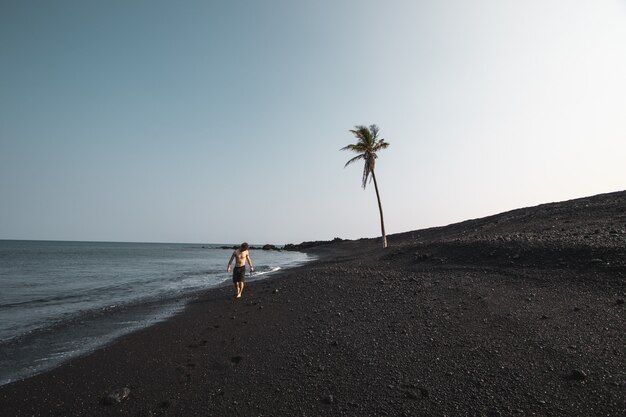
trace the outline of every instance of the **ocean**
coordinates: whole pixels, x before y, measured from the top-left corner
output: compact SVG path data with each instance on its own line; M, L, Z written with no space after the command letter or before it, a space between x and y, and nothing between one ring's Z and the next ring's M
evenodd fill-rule
M219 249L223 245L140 243L21 241L0 240L0 385L24 378L54 367L71 358L88 353L127 333L165 319L180 311L198 291L230 283L231 276L225 269L233 249ZM251 278L246 276L247 281L265 278L274 272L303 264L313 258L301 252L250 250L251 258L256 271Z

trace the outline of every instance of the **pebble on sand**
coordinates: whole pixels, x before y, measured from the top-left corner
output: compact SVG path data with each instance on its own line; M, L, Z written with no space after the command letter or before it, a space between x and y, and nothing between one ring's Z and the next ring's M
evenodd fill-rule
M101 405L109 405L118 404L125 400L129 397L130 393L130 389L126 387L113 391L101 399Z

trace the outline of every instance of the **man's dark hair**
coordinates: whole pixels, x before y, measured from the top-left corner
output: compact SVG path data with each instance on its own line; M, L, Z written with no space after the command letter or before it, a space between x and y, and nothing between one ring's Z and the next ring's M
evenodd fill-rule
M241 244L240 249L246 251L244 250L248 250L249 246L247 242L245 242Z

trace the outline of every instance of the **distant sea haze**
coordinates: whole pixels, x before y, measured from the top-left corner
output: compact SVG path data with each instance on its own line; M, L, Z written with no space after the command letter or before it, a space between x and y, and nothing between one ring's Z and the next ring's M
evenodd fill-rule
M21 241L0 240L0 366L0 385L54 367L69 358L89 352L128 332L167 318L183 307L188 299L197 291L228 283L231 275L225 272L232 249L219 249L223 245ZM275 271L299 265L312 259L301 252L251 251L255 273L252 279L260 279Z

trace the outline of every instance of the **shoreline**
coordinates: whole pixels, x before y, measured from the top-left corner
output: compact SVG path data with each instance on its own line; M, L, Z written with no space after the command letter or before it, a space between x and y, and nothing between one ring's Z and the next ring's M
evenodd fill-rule
M115 343L122 338L135 332L144 330L184 312L188 305L207 291L219 288L231 287L231 282L228 278L210 287L164 298L149 297L114 307L115 311L111 312L109 308L86 311L70 319L54 323L49 327L39 328L27 334L4 341L3 346L10 358L24 363L24 368L9 375L11 379L7 381L0 381L0 387L49 372L69 361L88 356L94 352ZM27 345L28 349L34 351L27 357L23 357L23 353L14 353L23 349L24 340L39 340L39 344L43 343L59 346L44 357L40 357L35 346ZM307 255L310 259L285 268L280 266L273 270L256 273L251 277L247 275L247 282L261 281L287 270L304 265L314 260L314 257ZM80 328L80 338L88 342L81 347L74 346L69 338L58 340L56 336L59 332L76 334L76 328ZM110 329L103 333L104 328ZM125 327L118 324L125 323Z
M381 251L378 240L345 241L313 247L309 251L319 259L247 285L242 299L234 300L229 286L204 291L183 312L165 321L123 337L112 344L45 373L0 387L0 408L6 416L247 416L356 415L360 416L437 415L599 415L620 416L626 413L626 348L623 342L626 286L626 224L626 191L516 211L444 227L389 236L390 247ZM128 388L128 397L107 406L101 402L108 394Z

